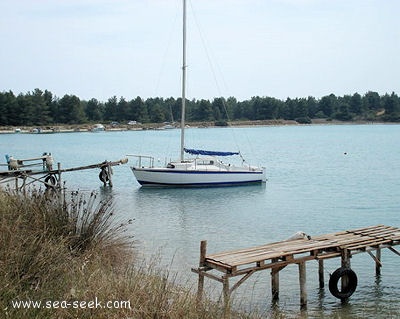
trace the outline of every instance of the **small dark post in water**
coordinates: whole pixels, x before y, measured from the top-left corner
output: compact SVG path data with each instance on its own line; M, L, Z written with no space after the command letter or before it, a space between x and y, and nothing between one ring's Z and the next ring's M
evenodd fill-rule
M57 163L58 175L58 186L61 190L61 163L59 162Z
M107 173L109 178L108 183L111 188L113 186L112 179L112 169L111 165L108 164L107 167Z
M229 281L229 277L224 277L223 280L223 290L224 308L224 319L229 319L230 317L230 294Z
M201 302L203 294L204 286L204 275L200 272L199 271L198 285L197 298L197 302ZM204 267L205 258L206 256L207 242L206 240L202 240L200 244L200 254L199 267Z
M319 270L319 286L320 288L324 288L324 262L322 259L318 261L319 268L318 272Z
M306 309L307 307L307 300L306 281L306 263L303 261L298 264L299 268L299 273L300 293L300 305L301 309Z
M271 283L272 295L272 299L273 301L277 301L279 298L279 268L272 268L271 271ZM279 260L277 259L272 259L272 262L276 262Z
M381 273L381 266L382 268L381 259L381 248L378 248L376 251L376 259L377 259L375 264L376 276L379 276Z
M348 249L346 248L345 247L342 251L341 262L341 266L345 268L350 268L351 264L350 263L350 257L351 257ZM349 283L348 278L347 276L343 276L341 279L341 291L344 291L348 285ZM344 298L343 297L342 302L344 302L349 298Z

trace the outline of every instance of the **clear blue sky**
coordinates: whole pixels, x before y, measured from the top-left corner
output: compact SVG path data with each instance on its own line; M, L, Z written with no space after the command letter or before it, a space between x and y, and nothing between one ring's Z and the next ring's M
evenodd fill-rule
M395 92L400 95L400 1L393 0L188 0L188 98L212 98L216 96L234 96L240 100L248 99L254 96L269 96L281 99L312 96L319 98L332 93L339 95L376 91L380 94ZM144 98L157 96L168 97L180 97L181 37L181 0L0 0L0 36L1 40L0 59L0 91L12 90L16 94L32 91L37 88L50 90L54 95L74 94L83 99L96 98L102 102L113 96L131 99L140 96Z

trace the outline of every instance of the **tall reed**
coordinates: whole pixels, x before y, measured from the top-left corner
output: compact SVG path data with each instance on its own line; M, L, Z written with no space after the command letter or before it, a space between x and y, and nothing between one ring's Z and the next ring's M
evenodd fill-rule
M34 190L25 195L0 191L0 312L2 318L112 318L166 318L170 319L193 318L213 319L222 317L223 311L219 305L205 300L200 306L190 289L179 285L168 269L160 270L156 259L149 264L135 257L134 241L127 229L132 220L122 223L117 221L111 200L99 201L94 193L86 197L74 191L66 201L58 195ZM110 309L101 308L63 307L59 303L54 308L54 302L61 301L72 303L81 301L88 302L93 300L118 302L125 301L129 302L129 307L114 307ZM13 301L42 301L42 308L14 308ZM232 313L231 318L250 318L248 314ZM44 302L52 302L52 307L44 307Z

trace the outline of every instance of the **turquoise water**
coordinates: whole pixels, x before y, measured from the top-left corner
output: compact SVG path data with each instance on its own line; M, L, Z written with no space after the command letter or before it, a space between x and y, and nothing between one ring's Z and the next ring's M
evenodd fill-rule
M112 196L119 216L123 219L135 218L132 228L138 246L145 256L161 255L159 264L178 271L180 279L195 287L197 278L189 269L198 263L200 240L207 239L209 253L252 246L285 239L299 230L314 235L379 224L400 226L400 125L364 125L278 126L275 127L187 129L187 146L217 150L240 150L250 164L264 164L267 168L268 183L262 186L198 189L140 189L127 165L114 168L113 189L103 189L96 170L68 173L63 175L67 187L85 192L96 190L103 196ZM298 270L296 265L289 266L280 272L280 301L272 308L269 270L260 272L239 288L235 297L236 302L246 309L256 309L268 315L277 309L289 317L306 316L310 318L332 316L338 318L400 318L400 278L397 271L400 257L387 250L382 251L383 268L381 277L375 277L375 263L368 254L359 254L352 257L352 267L358 276L359 284L355 293L345 306L326 289L319 291L317 263L313 261L307 263L308 310L304 314L299 312L299 295ZM161 163L178 155L179 130L155 131L47 134L0 134L0 147L3 154L10 154L17 158L32 157L49 151L64 168L91 164L107 160L118 160L128 154L145 154L158 156ZM330 273L340 266L340 259L326 260L326 285ZM222 288L206 279L209 291L217 298Z

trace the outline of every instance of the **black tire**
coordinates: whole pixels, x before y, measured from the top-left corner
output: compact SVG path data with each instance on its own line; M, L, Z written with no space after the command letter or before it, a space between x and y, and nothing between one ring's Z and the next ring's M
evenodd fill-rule
M344 299L348 298L355 292L358 282L357 275L351 268L342 267L335 270L333 274L330 276L329 283L329 289L332 295L340 299ZM345 276L347 277L347 286L343 287L342 291L339 291L338 286L339 280Z
M99 172L99 177L100 181L104 182L102 183L107 183L109 181L109 177L107 172L106 169L101 169L100 174Z
M50 175L46 177L44 181L46 186L46 188L53 187L55 186L57 181L56 182L56 178L52 175Z

